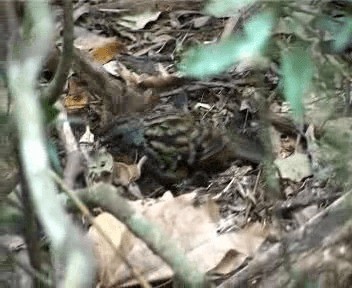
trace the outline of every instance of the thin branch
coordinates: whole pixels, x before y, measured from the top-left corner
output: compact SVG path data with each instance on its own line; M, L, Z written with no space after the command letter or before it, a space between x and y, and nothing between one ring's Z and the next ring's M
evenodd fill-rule
M46 100L50 104L54 104L60 95L62 91L65 82L66 82L69 72L72 60L73 48L73 15L72 0L64 0L64 6L63 4L64 14L63 37L63 49L58 67L54 77L49 86L44 90L42 94L42 98Z
M62 105L57 105L61 111L58 117L58 123L57 128L60 138L64 144L66 155L66 160L67 158L66 164L64 170L64 181L69 188L72 189L74 188L75 181L78 175L83 172L83 168L82 161L83 157L82 153L79 148L76 140L71 129L70 123L69 123L66 111Z
M120 187L115 188L114 186L102 183L87 189L77 190L70 193L71 201L66 199L66 207L69 209L75 209L80 201L83 201L86 205L94 207L99 206L104 210L112 214L129 228L130 231L137 237L143 240L146 244L155 254L159 256L173 269L178 280L182 280L186 287L208 287L208 282L205 275L197 270L197 268L189 262L183 251L178 248L173 241L166 236L160 229L135 212L125 199L121 196L122 192Z
M124 261L126 265L131 271L142 287L147 288L151 288L150 284L147 281L143 276L138 270L134 268L127 258L117 249L114 243L107 233L103 230L99 224L95 221L94 217L89 210L80 199L76 196L74 192L70 190L68 186L61 179L56 173L52 172L52 176L54 180L58 183L63 191L70 197L77 207L81 212L89 221L96 229L110 246L115 252L117 256L118 256Z
M144 95L132 87L128 87L121 82L120 80L112 78L101 65L91 60L90 57L76 48L74 48L73 55L73 70L80 75L81 78L85 80L89 92L103 97L104 111L107 115L103 115L102 122L107 121L111 114L114 115L121 113L141 111L145 108L144 103Z

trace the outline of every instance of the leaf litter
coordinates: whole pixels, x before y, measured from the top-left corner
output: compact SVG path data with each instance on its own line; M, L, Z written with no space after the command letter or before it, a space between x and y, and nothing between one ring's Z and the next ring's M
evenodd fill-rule
M138 184L138 193L127 192L126 196L135 210L160 228L180 246L191 261L202 271L222 281L236 272L245 273L253 267L249 265L275 249L272 239L277 242L294 234L297 228L311 229L311 217L319 219L326 207L337 198L332 191L337 189L327 175L334 169L321 159L320 151L313 150L316 139L311 142L299 141L300 134L288 124L277 123L270 126L274 164L282 193L282 198L273 203L260 166L255 168L236 161L225 171L211 175L207 185L198 186L191 182L182 183L172 194L148 179L143 179L143 166L138 167L136 160L142 156L126 157L119 162L105 151L88 165L87 175L91 182L106 182L127 187L131 184ZM179 1L153 4L143 1L122 1L118 3L76 3L75 25L81 35L75 38L75 46L82 51L86 51L93 62L104 66L112 82L117 78L124 87L125 97L133 98L135 94L142 95L145 110L154 109L155 113L169 105L184 109L201 118L205 118L215 125L238 130L250 137L260 137L262 122L257 104L250 101L258 98L258 91L262 88L255 72L248 63L243 63L218 76L199 80L181 76L176 64L188 48L200 43L214 43L223 31L227 18L218 18L204 14L200 9L199 1ZM170 279L173 275L172 270L139 239L111 214L103 211L96 220L123 256L151 282ZM94 243L99 266L99 281L101 286L124 285L134 285L136 281L122 259L104 241L104 237L92 226L88 233ZM102 122L106 112L104 90L91 92L83 76L75 75L69 79L70 84L64 100L66 110L76 116L78 111L89 119L92 113ZM272 87L271 94L277 93L277 72L274 66L263 71L265 85ZM273 96L270 111L287 116L287 103ZM271 271L267 281L281 278ZM264 262L257 276L270 264ZM309 111L319 110L319 106L312 104ZM327 123L328 128L334 125L333 120ZM312 259L316 257L311 247ZM315 264L310 264L309 269L314 269ZM292 248L293 253L300 254ZM299 259L293 265L298 265Z

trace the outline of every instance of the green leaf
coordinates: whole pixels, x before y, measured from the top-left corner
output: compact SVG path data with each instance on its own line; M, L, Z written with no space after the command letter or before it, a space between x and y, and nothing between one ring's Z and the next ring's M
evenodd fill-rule
M333 19L324 15L322 16L318 16L314 19L311 21L312 28L317 29L328 32L332 35L338 33L339 30L340 32L341 27L341 23L336 21Z
M257 0L240 0L242 1L234 0L210 0L206 6L204 11L208 14L218 17L222 17L231 16L231 14L236 12L236 10L240 9L247 5L249 5L253 3L259 1Z
M228 69L235 63L245 58L254 57L260 55L266 47L267 42L271 34L271 30L274 24L274 18L272 13L262 13L254 18L244 26L244 36L230 37L217 44L197 47L192 49L187 53L185 58L180 63L179 68L182 73L189 76L201 78L218 74Z
M330 37L325 36L324 40L333 40L330 48L328 53L338 53L342 51L350 44L352 36L352 16L340 17L338 22L336 19L333 19L326 16L320 16L315 19L312 23L313 28L319 29L323 31L326 31L330 33Z
M309 55L306 51L301 48L295 48L287 52L282 54L282 65L284 85L284 94L287 100L290 104L292 108L296 120L301 121L303 120L304 111L303 102L303 96L307 91L310 86L314 72L313 63Z
M342 51L350 44L352 36L352 18L350 17L346 17L344 20L344 24L339 32L336 36L336 40L334 43L334 49L337 51Z

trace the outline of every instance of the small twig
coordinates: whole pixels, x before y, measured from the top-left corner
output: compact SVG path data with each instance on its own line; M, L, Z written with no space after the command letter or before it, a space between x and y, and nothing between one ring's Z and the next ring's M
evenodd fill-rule
M135 212L128 203L121 195L121 187L116 187L104 183L89 188L75 191L76 196L87 204L101 207L106 211L112 214L129 228L134 235L144 241L147 246L157 255L167 263L173 270L177 278L182 280L187 287L208 287L208 281L205 275L198 271L197 267L190 263L182 250L157 227L148 221L138 213ZM76 206L69 202L65 205L73 210Z
M71 129L67 116L67 114L63 107L60 108L61 111L58 118L58 131L61 139L64 144L65 148L67 161L64 170L64 181L68 187L73 188L76 179L79 174L83 171L82 160L82 154L78 147L77 141L76 140Z
M238 190L237 188L237 190L242 198L244 199L248 198L246 196L246 194L242 185L240 185L242 184L238 182L237 185Z
M231 180L221 192L216 195L217 196L212 197L213 200L219 200L222 196L223 195L229 190L237 178L238 177L233 176Z
M234 182L237 178L235 177L233 177L229 183L223 190L221 193L222 194L226 193L230 188Z
M247 207L245 215L245 219L244 223L245 225L248 221L249 214L252 208L253 204L255 204L255 201L254 196L250 197L254 199L254 201L252 200ZM255 185L253 189L253 193L251 194L255 195L259 184L259 180L261 175L262 169L260 169L256 178L256 180Z
M234 28L239 25L241 17L240 13L238 13L238 15L231 17L227 20L224 26L223 32L222 33L220 37L221 40L225 39L230 36L233 32Z
M334 201L338 198L342 196L342 194L340 193L335 193L332 195L321 196L317 196L311 195L307 200L306 198L302 199L289 199L285 201L280 201L276 203L273 209L274 212L275 210L275 214L283 215L293 211L307 207L313 205L320 205L325 202L330 201Z
M54 104L57 100L61 93L65 82L66 82L69 72L72 60L73 48L73 15L72 0L64 0L63 8L64 10L63 40L63 48L57 70L53 79L48 87L44 90L42 94L42 98L46 100L50 104Z
M136 90L128 87L120 81L111 77L101 66L89 59L89 57L74 47L73 60L74 58L73 68L87 83L88 90L94 94L99 95L103 97L104 111L107 114L111 114L115 115L123 112L132 111L139 111L144 108L144 96ZM110 115L102 115L106 118L103 118L102 122L106 122Z
M61 188L72 200L77 207L81 212L97 230L114 251L116 255L122 259L135 277L141 285L142 287L149 288L151 287L147 280L143 276L128 260L116 247L112 240L96 221L93 216L83 202L78 198L74 192L70 190L68 186L66 186L65 182L61 180L61 179L55 172L51 171L51 175L55 181L55 182L59 184Z

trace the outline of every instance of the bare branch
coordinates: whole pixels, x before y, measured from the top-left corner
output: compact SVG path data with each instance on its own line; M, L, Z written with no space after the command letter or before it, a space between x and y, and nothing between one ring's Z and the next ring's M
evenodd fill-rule
M68 199L62 199L70 210L82 206L81 201L88 205L98 206L109 212L126 225L134 235L142 239L153 252L159 256L172 268L176 275L177 280L181 280L186 287L208 287L209 284L204 274L198 271L196 267L189 262L182 250L157 227L135 212L125 199L121 195L121 186L116 188L110 184L101 183L87 189L72 191L68 190L58 178L54 176L67 193L71 197L72 201Z
M62 91L65 82L68 76L72 60L73 46L73 15L72 0L65 0L63 5L64 13L63 38L63 49L58 67L54 77L49 86L44 90L42 94L42 98L46 100L51 104L54 104L60 95Z

